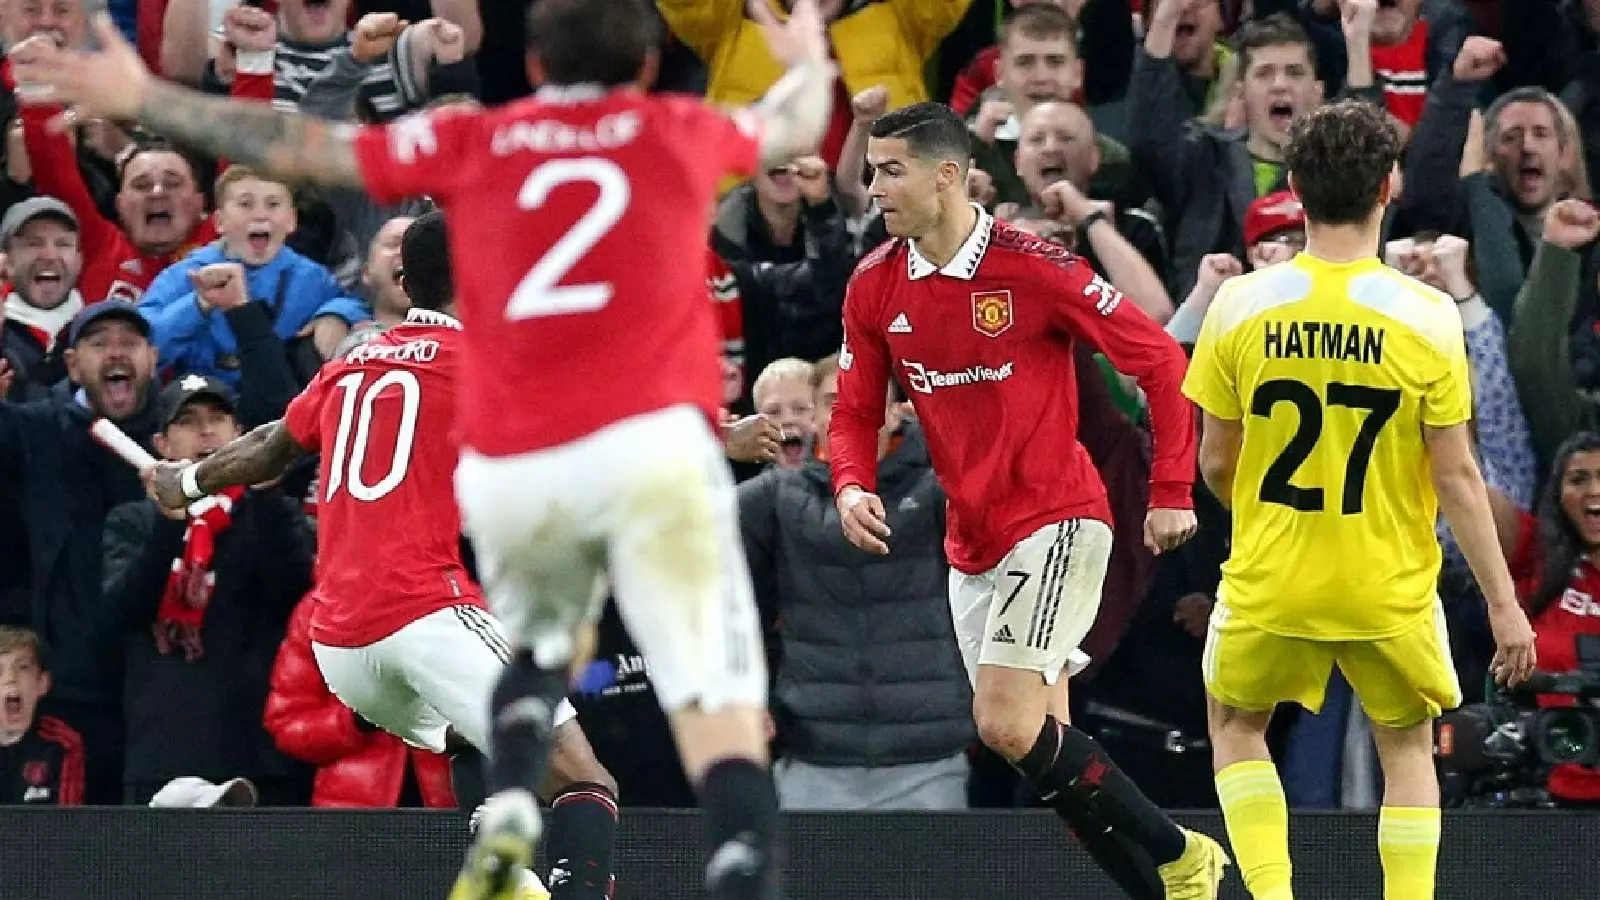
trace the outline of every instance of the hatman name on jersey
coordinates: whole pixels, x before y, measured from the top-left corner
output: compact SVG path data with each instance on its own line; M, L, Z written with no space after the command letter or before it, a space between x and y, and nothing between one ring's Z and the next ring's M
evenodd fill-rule
M1264 357L1276 359L1327 359L1381 365L1385 328L1357 324L1311 321L1263 322Z

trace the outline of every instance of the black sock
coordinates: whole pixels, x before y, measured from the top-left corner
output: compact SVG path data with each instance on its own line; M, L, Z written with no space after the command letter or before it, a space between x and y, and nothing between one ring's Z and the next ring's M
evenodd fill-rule
M777 834L779 822L778 804L770 771L750 759L725 759L710 766L699 789L700 804L705 817L707 840L710 856L706 871L706 885L711 900L768 900L777 896Z
M1153 804L1113 762L1093 738L1078 729L1063 725L1052 716L1048 716L1035 746L1017 765L1046 801L1054 805L1065 800L1088 811L1107 826L1133 841L1147 853L1154 864L1159 866L1177 860L1185 851L1186 839L1181 829L1158 807Z
M479 750L469 748L452 754L450 758L453 790L459 809L470 817L474 814L486 798L486 773L487 761Z
M610 789L600 784L580 782L567 786L552 801L547 832L549 836L544 856L549 861L548 886L552 900L603 900L610 892L614 844L618 821L617 799Z
M1164 900L1166 893L1158 872L1148 853L1130 838L1109 827L1070 794L1058 795L1052 806L1068 826L1069 831L1096 863L1122 890L1132 900Z
M519 651L502 672L493 694L492 711L492 751L489 770L489 787L494 793L513 788L521 788L537 795L546 775L553 738L553 714L567 691L566 665L550 670L540 669L529 651Z

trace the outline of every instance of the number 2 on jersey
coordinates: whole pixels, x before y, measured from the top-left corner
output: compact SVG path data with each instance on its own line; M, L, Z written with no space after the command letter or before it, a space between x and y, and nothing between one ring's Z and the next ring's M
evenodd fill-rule
M542 208L555 188L570 184L591 183L598 188L598 196L588 210L563 234L520 280L505 310L506 318L513 321L545 316L590 312L603 308L612 299L614 288L610 282L560 284L570 271L621 220L631 200L631 186L625 172L614 161L598 157L553 160L536 167L521 186L517 199L518 207L529 212Z
M394 490L405 478L412 454L421 400L421 386L415 374L405 370L391 370L376 379L362 391L363 383L369 373L358 371L347 374L334 384L343 391L339 423L324 492L324 502L332 499L342 485L355 500L371 502L382 498ZM387 388L398 385L401 400L395 432L395 443L389 469L376 483L368 484L363 480L362 471L366 459L378 397Z
M1310 456L1322 435L1325 405L1313 388L1304 383L1288 379L1276 379L1263 382L1253 394L1250 414L1270 419L1276 406L1287 402L1296 408L1299 419L1294 435L1265 473L1259 492L1260 502L1283 505L1304 512L1319 512L1325 509L1324 489L1320 487L1299 487L1292 483L1294 475ZM1367 414L1347 457L1341 507L1342 514L1353 515L1362 513L1365 481L1372 454L1381 429L1399 409L1401 394L1400 390L1332 382L1327 385L1326 406L1366 410Z

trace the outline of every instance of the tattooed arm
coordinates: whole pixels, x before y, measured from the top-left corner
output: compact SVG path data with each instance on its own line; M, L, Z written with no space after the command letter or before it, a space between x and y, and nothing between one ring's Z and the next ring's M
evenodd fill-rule
M240 103L227 98L210 97L167 82L153 79L144 93L137 116L142 124L180 143L192 145L217 157L257 167L270 175L291 181L360 188L362 184L354 147L355 126L277 110L269 103Z
M163 462L150 469L145 475L149 492L159 505L169 510L182 510L192 501L232 486L261 484L281 476L295 460L311 452L296 441L281 418L267 423L232 441L198 464Z

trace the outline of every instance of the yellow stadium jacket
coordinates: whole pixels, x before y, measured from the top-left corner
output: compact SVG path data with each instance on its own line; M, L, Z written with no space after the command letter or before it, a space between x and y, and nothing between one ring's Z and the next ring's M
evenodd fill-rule
M924 79L924 66L945 36L959 24L972 0L882 0L845 14L829 24L829 32L849 95L880 84L888 88L890 109L930 99ZM709 71L707 98L716 105L741 106L759 99L783 73L783 67L770 54L758 27L744 15L745 0L657 0L658 7L675 35L705 62ZM777 0L769 0L780 15L784 14Z

